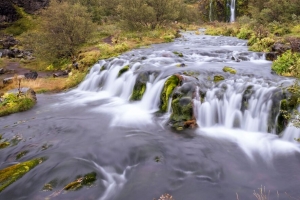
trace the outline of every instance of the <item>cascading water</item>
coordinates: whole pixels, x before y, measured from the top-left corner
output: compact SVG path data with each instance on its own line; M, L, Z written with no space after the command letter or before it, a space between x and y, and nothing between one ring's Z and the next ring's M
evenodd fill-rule
M236 0L231 0L230 7L230 22L234 22L235 20L235 14L236 4Z
M289 125L285 130L278 129L279 114L281 99L284 98L283 89L293 83L292 79L278 76L271 73L271 62L265 60L263 53L248 52L246 41L230 37L199 35L187 32L182 33L183 37L172 43L154 45L149 48L137 49L123 54L116 58L98 61L91 69L85 80L75 89L64 94L52 95L40 95L38 105L30 111L0 119L2 125L7 126L1 130L6 138L10 134L21 133L24 138L18 145L0 150L0 164L2 168L37 157L44 157L48 159L0 193L0 199L45 199L57 195L56 199L95 199L104 200L149 199L157 198L162 194L169 193L176 199L207 200L216 199L233 200L238 195L239 199L252 200L254 190L262 185L271 190L269 199L276 199L280 195L299 196L299 143L294 139L300 136L300 130ZM97 174L95 184L76 191L62 191L67 184L92 171ZM52 191L41 191L46 183L57 183ZM21 149L30 152L19 160L14 159ZM223 72L225 65L235 69L236 73ZM161 105L164 101L167 105L164 113Z

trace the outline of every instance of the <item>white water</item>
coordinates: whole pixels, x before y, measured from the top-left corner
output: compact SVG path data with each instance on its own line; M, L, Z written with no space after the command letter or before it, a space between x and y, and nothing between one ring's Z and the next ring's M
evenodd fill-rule
M231 13L230 16L230 22L234 22L235 20L235 14L236 0L231 0L230 9Z

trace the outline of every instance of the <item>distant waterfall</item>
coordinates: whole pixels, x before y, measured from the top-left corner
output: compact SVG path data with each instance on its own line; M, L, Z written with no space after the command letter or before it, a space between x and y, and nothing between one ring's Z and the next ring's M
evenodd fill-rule
M209 13L209 19L211 23L212 21L212 4L213 0L210 0L209 8L210 6Z
M230 9L230 22L234 22L235 20L235 8L236 0L231 0Z

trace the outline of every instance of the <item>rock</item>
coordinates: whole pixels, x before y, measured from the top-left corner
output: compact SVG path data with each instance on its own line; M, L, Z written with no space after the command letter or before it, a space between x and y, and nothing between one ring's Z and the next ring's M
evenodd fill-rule
M197 124L194 115L193 102L193 98L196 91L196 81L187 80L190 82L186 82L181 85L183 86L178 86L173 93L172 97L172 101L171 105L172 109L172 113L169 120L169 125L179 131L188 128L193 128L197 127Z
M150 72L143 72L139 74L136 80L131 97L130 98L131 101L136 101L141 100L146 90L146 84L149 79Z
M165 81L164 87L160 97L160 111L162 112L166 112L168 107L169 98L171 97L173 91L177 86L181 85L182 77L180 75L176 74L171 76Z
M34 80L37 79L38 75L39 74L35 71L31 71L29 72L24 74L24 75L26 79L30 79Z
M0 41L0 45L1 45L3 49L9 49L14 46L18 44L18 42L13 36L9 35L4 35L2 39Z
M226 65L223 69L224 72L228 72L232 74L236 74L236 70L234 68L227 66Z
M61 71L54 73L53 72L53 77L57 77L68 76L68 71L66 70L62 71Z
M121 69L119 70L118 77L119 77L124 73L126 72L131 68L127 65L125 66Z
M1 176L0 177L0 192L4 190L7 187L19 179L24 175L41 163L46 159L42 158L38 158L36 159L35 159L21 163L5 168L1 170L0 171Z
M0 68L0 74L4 74L5 73L5 69L4 68Z
M266 60L273 61L277 59L278 53L274 52L267 52L266 55Z
M216 83L220 81L225 80L225 78L221 75L215 75L213 80L215 81L213 82L217 82Z
M277 52L279 55L283 53L291 48L289 45L280 43L276 42L278 43L275 43L272 47L272 52Z
M14 77L11 77L3 79L3 84L6 85L12 83L13 83L13 81Z
M36 93L33 89L29 88L22 87L24 88L20 88L20 90L18 89L9 90L7 93L19 94L20 93L27 96L28 97L34 100L35 101L37 101Z

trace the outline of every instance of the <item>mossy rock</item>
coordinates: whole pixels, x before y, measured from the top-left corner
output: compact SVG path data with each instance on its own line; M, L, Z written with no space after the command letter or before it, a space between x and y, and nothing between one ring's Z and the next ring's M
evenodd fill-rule
M43 158L39 158L35 159L21 163L11 166L1 170L0 171L1 176L0 177L0 192L2 191L11 184L18 180L19 179L28 172L35 167L40 164L46 159Z
M128 65L126 66L121 69L120 70L118 74L118 78L119 77L124 73L127 72L130 68Z
M143 72L139 74L136 80L131 97L130 98L131 101L137 101L141 100L146 90L146 84L149 79L149 73L147 72Z
M225 78L221 75L215 75L213 81L217 83L218 82L225 80Z
M223 69L224 72L228 72L232 74L236 74L236 70L234 68L227 66L226 65Z
M17 154L16 158L17 160L21 158L26 155L29 151L25 150L26 151L23 151Z
M8 142L0 142L0 149L2 149L7 147L11 144Z
M175 74L175 75L170 76L166 81L160 97L161 102L160 106L160 110L161 112L165 112L167 111L169 98L170 98L174 89L181 84L181 79L182 79L180 75Z
M254 92L253 87L252 85L251 85L247 87L243 93L242 98L242 104L241 108L242 112L243 112L248 109L248 102Z
M98 175L94 172L92 172L87 174L86 173L83 177L79 177L74 181L68 184L64 187L64 190L71 191L75 191L80 189L84 186L91 186L96 180L96 176Z
M176 52L172 52L179 57L184 57L182 53L175 51Z

